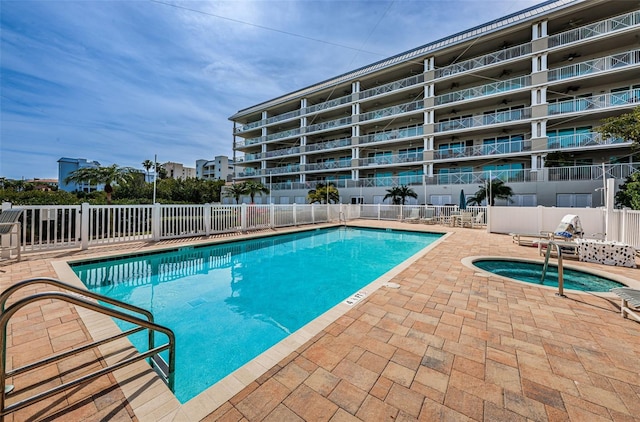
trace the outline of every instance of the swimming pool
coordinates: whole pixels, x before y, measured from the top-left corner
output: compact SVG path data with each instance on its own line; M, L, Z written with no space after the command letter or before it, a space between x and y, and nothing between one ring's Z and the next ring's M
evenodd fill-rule
M90 290L151 310L157 323L170 327L176 334L176 365L175 394L179 401L185 402L337 304L346 299L391 269L437 240L442 234L370 229L336 228L310 231L207 246L182 248L168 252L72 264L72 269ZM134 344L144 347L146 337L141 333L130 338Z
M533 284L554 287L558 287L558 275L557 266L550 264L547 272L543 281L541 279L544 264L540 262L536 262L521 260L490 258L474 259L472 265L485 271L498 275ZM624 287L624 284L615 281L592 273L568 268L564 265L563 270L563 285L565 289L594 292L608 292L611 288L620 287Z

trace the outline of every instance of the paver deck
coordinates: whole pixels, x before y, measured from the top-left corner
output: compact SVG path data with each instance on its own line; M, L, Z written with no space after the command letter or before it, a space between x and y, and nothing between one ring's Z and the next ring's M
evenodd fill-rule
M504 256L540 259L537 249L513 245L510 236L487 233L483 230L390 222L361 221L355 224L453 233L434 248L394 275L391 280L401 286L397 289L382 287L295 348L256 379L247 376L229 400L212 395L194 405L176 406L151 372L140 367L125 374L105 376L87 385L53 397L9 415L6 421L47 420L119 420L332 421L484 420L489 421L606 421L639 420L640 404L640 323L620 317L617 297L565 291L567 298L556 297L555 290L490 276L463 265L460 260L468 256ZM49 301L25 308L11 320L8 333L7 367L15 367L51 353L77 346L91 338L93 323L72 306ZM154 245L139 243L116 247L25 256L23 262L0 262L0 290L22 279L38 276L58 277L52 261L117 252L143 250L187 241L177 241ZM62 365L50 365L37 373L10 380L17 385L33 385L29 394L85 372L96 352L90 352ZM640 270L581 263L582 267L601 270L640 282ZM100 360L109 361L108 352ZM9 395L9 403L19 398Z

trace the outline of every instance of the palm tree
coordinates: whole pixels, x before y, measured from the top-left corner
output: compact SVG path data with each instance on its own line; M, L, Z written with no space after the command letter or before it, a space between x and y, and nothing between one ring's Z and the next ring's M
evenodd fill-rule
M246 185L245 183L240 183L236 184L232 184L232 185L227 187L225 190L224 196L229 197L235 198L236 202L236 204L240 204L239 203L241 196L247 194Z
M392 200L392 204L397 205L401 205L399 204L405 205L406 199L407 197L411 197L417 199L418 195L414 190L410 188L405 185L398 187L394 187L387 190L387 193L383 199L384 200L391 198Z
M490 193L490 198L489 205L495 205L495 198L504 199L512 203L511 197L513 194L512 188L505 185L503 180L499 179L492 179L488 188ZM489 195L487 191L487 184L480 186L479 190L471 197L467 198L467 205L480 205L486 200Z
M104 184L104 190L106 194L107 204L111 204L113 189L112 184L118 184L125 183L130 180L135 169L128 167L120 167L114 163L113 165L105 167L83 167L73 172L65 179L65 183L75 182L74 183Z
M254 199L256 194L269 194L270 190L264 185L262 183L250 180L251 181L244 182L246 194L250 195L251 203L254 203Z
M319 203L321 204L329 202L329 203L333 202L335 204L339 203L340 199L339 191L332 182L327 185L320 182L316 184L316 188L309 191L307 196L307 200L311 203Z
M147 178L149 175L149 173L150 169L154 167L154 162L151 160L147 159L142 162L142 165L145 169L147 173Z

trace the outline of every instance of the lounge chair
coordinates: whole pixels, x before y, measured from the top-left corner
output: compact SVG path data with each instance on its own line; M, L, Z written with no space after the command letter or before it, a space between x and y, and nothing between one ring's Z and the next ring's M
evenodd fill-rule
M611 292L615 294L621 298L621 315L625 318L629 315L635 319L640 322L640 290L625 287L621 288L617 288L611 289ZM631 308L628 306L631 305Z
M16 249L17 253L17 259L19 262L21 255L21 251L20 238L21 234L20 229L21 225L19 219L23 213L23 209L12 209L8 210L5 210L0 213L0 238L7 235L9 238L5 246L3 243L0 247L0 254L3 249L7 249L10 257L11 249ZM11 238L12 234L15 234L16 241L14 245L11 244Z
M420 222L424 224L435 224L438 222L438 218L435 215L435 210L431 208L427 208L425 211L425 217L420 218Z
M418 223L420 220L420 209L418 208L412 208L410 214L407 218L404 219L405 222L414 223Z
M537 233L521 233L513 232L508 234L512 236L512 241L520 246L538 247L541 241L545 241L550 239L550 233L545 231L541 231Z

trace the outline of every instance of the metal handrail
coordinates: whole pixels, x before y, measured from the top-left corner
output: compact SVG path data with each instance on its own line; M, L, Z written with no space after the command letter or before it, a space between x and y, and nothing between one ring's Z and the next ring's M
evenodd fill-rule
M136 362L149 358L154 362L154 357L159 357L159 353L169 350L169 358L165 368L159 368L163 373L164 380L172 391L174 386L175 358L175 336L172 330L136 316L92 302L76 296L60 292L46 292L32 295L17 301L3 311L0 317L0 350L2 354L0 358L0 420L3 420L5 415L80 384L87 382ZM18 310L34 302L48 299L59 300L138 325L137 327L117 335L82 346L71 351L58 354L7 372L5 371L6 365L6 342L7 326L10 319ZM152 342L147 351L126 359L74 380L60 385L5 407L5 394L6 378L8 377L44 366L91 348L96 347L145 329L152 331L157 331L167 336L168 340L166 344L156 347ZM6 300L6 290L2 295L3 305ZM128 309L131 305L125 304ZM110 302L115 300L107 298ZM97 296L103 296L92 293Z
M562 297L567 297L564 295L563 276L563 264L562 249L560 245L557 241L551 240L547 243L547 249L545 255L545 262L543 268L541 279L541 284L543 283L548 269L549 259L551 255L551 251L554 246L557 252L558 283L558 291L555 295Z

